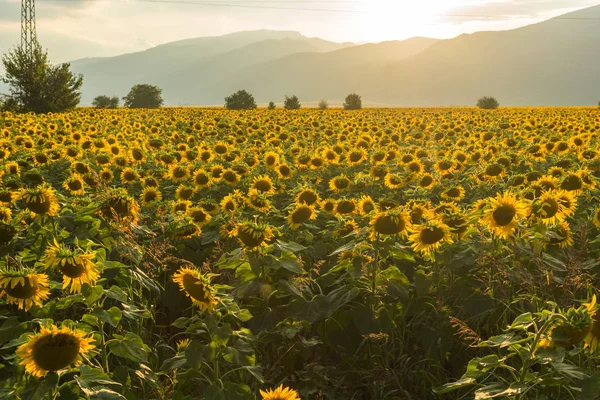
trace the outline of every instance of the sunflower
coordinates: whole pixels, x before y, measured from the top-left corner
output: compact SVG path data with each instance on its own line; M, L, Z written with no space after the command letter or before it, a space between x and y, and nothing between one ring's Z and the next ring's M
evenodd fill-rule
M409 240L412 242L412 247L415 251L427 256L431 256L434 252L440 248L443 243L452 243L449 227L438 219L433 218L421 224L412 226L410 230Z
M257 191L261 193L267 194L271 194L275 193L275 189L272 181L270 177L266 175L260 175L253 178L251 184L251 189L255 189Z
M301 204L303 203L310 206L315 204L315 203L319 202L320 199L318 194L315 190L308 188L301 190L297 192L294 198L296 202L297 203Z
M18 194L8 189L2 188L0 188L0 204L5 205L10 205L19 197Z
M333 213L335 209L336 201L333 199L326 199L324 200L319 202L319 206L322 212L329 213L329 214Z
M418 186L424 189L428 189L432 188L435 184L435 180L431 174L427 173L425 173L418 177L416 181Z
M193 304L197 306L203 311L212 312L217 302L214 296L210 281L210 277L207 275L202 275L199 270L186 267L181 267L172 277L173 282L177 283L181 291L185 292L187 297L191 298Z
M121 171L120 178L122 183L128 184L132 184L139 180L139 175L133 168L127 167Z
M567 222L562 222L552 229L550 229L551 235L548 240L548 245L553 246L558 246L563 249L572 246L574 243L572 232Z
M295 209L290 212L288 216L288 223L291 229L294 230L298 229L301 225L307 221L316 219L316 214L313 206L309 206L305 204L297 204Z
M373 216L370 221L371 229L371 239L376 239L378 235L384 237L399 234L405 234L409 226L409 218L403 210L397 209L393 209L380 212Z
M190 200L193 196L195 193L195 191L193 187L184 184L180 184L182 185L179 185L177 189L176 188L175 196L177 200Z
M48 298L50 294L49 285L49 280L48 275L34 273L34 271L29 269L7 269L0 270L0 298L6 297L6 302L10 304L17 304L19 309L29 310L33 305L42 306L42 302Z
M585 347L589 347L591 352L595 353L598 347L600 340L600 311L596 301L596 296L595 293L589 303L584 303L583 306L585 306L592 317L593 322L590 330L584 340L585 344Z
M226 213L230 214L235 212L238 207L238 205L237 200L235 194L230 194L226 196L224 196L219 205L221 210Z
M183 182L188 180L189 176L189 172L187 167L181 165L175 164L174 164L169 167L169 178L174 182Z
M154 187L148 187L144 188L140 196L140 198L142 205L147 206L151 206L155 204L161 200L162 199L162 195L160 191L156 188Z
M456 186L446 189L443 193L442 191L441 197L445 200L449 201L458 202L464 197L465 193L465 189L462 186L458 185L460 186Z
M404 183L405 183L403 178L400 174L396 173L387 173L384 179L385 186L390 189L399 189L403 187L404 187Z
M210 186L213 180L211 176L208 172L203 169L199 169L194 173L193 180L194 186L197 188L204 188Z
M247 205L256 210L263 213L268 213L272 208L271 202L268 199L266 194L261 193L255 189L250 189L249 193L248 193L246 201Z
M49 327L42 327L40 331L36 334L28 336L27 342L19 346L16 351L17 357L21 360L19 364L25 367L26 373L38 377L42 377L48 373L58 371L66 368L71 365L79 365L87 354L95 348L93 337L87 337L87 333L77 330L73 330L64 325L60 328L53 324Z
M37 215L41 215L56 216L59 206L55 196L55 189L44 184L32 189L24 189L20 196L28 210L29 210Z
M438 175L443 175L450 174L456 170L456 164L453 160L449 159L443 159L438 161L434 164L434 168Z
M567 194L561 190L551 190L546 192L545 192L538 198L534 204L534 214L541 222L547 226L551 226L564 221L565 218L564 207L558 199Z
M99 177L100 175L100 179L106 183L107 183L111 182L114 178L114 175L112 171L108 168L103 168L100 172Z
M117 220L126 221L135 224L138 220L139 204L127 194L127 192L121 189L121 190L112 190L100 206L100 211L104 216L106 218L113 218Z
M230 185L234 185L238 183L240 179L239 175L232 169L227 169L223 171L222 177L221 177L224 182Z
M191 207L186 211L186 215L189 216L198 227L201 227L207 224L211 219L211 217L209 213L205 211L202 207Z
M10 208L6 207L0 206L0 222L8 224L11 221L12 217L12 212Z
M529 207L524 203L520 201L511 193L498 194L495 198L487 199L487 208L484 212L484 220L488 227L494 235L507 240L511 235L513 235L520 220L525 219L529 214Z
M265 224L261 224L249 221L245 221L237 224L232 233L233 236L238 238L243 245L250 248L255 248L266 244L266 242L270 241L273 236L271 228Z
M85 183L82 177L76 174L72 174L69 178L64 181L62 186L66 190L72 195L76 196L81 195L85 193Z
M171 208L173 213L175 214L180 213L184 213L184 215L191 206L192 202L189 200L175 200L172 204Z
M280 164L276 167L276 171L278 175L281 179L289 179L292 177L293 173L291 167L287 164Z
M351 181L346 175L343 174L333 178L329 181L329 189L334 192L339 192L344 191L349 189Z
M371 197L372 196L365 195L360 198L358 202L358 211L361 216L365 216L371 213L372 212L377 212L378 208L376 204Z
M336 202L336 203L334 211L335 215L339 217L354 214L356 211L356 204L354 200L352 199L341 199Z
M99 272L95 263L92 261L95 257L95 252L88 253L78 250L72 250L63 245L59 245L56 240L47 249L44 257L45 269L58 269L63 275L63 290L70 286L70 293L81 293L82 286L86 283L93 287L99 276Z
M301 400L297 392L287 387L283 387L283 385L281 385L275 389L271 389L266 391L260 390L260 393L262 397L262 400Z

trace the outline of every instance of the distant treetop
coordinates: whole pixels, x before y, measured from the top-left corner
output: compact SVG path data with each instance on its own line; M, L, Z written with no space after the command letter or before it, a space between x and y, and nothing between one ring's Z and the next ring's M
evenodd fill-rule
M125 107L132 108L159 108L163 105L162 90L156 86L145 84L136 84L131 89L128 95L123 98Z
M225 108L232 110L242 110L253 109L258 108L254 98L252 94L251 94L245 90L239 90L239 91L225 98Z
M481 108L482 109L496 109L500 106L499 105L498 101L494 98L490 96L484 96L477 101L477 107Z

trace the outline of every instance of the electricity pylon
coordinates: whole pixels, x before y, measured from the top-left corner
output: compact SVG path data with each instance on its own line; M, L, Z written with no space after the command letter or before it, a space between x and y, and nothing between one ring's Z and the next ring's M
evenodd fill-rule
M36 33L35 10L35 0L21 0L21 46L25 51L27 55L31 57L33 53L33 50L37 41Z

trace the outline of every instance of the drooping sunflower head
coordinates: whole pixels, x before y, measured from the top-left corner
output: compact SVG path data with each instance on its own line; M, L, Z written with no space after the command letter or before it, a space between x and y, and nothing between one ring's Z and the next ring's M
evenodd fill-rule
M386 237L387 236L399 234L405 234L410 224L409 220L410 220L409 216L401 209L393 209L380 212L373 216L370 221L371 229L371 237L375 239L378 235Z
M594 312L589 310L589 306L583 305L578 308L571 308L562 313L563 317L558 324L551 329L549 336L552 344L561 347L569 348L578 344L585 340L592 329L594 321L593 320Z
M18 308L27 311L34 305L42 306L42 302L48 298L50 294L49 285L49 277L45 274L39 274L30 269L21 267L17 268L11 268L5 267L0 270L0 298L6 298L6 302L10 304L17 304Z
M77 365L81 363L84 357L88 354L95 348L93 338L87 336L87 333L77 330L73 330L66 326L59 328L54 324L49 327L42 327L37 334L29 335L27 342L19 346L16 352L17 357L20 359L20 365L25 366L25 372L36 377L41 377L45 375L49 372L55 372L66 368L72 365Z
M288 223L291 229L294 230L298 229L304 223L310 220L316 219L316 215L315 211L314 206L309 206L305 204L299 204L288 214Z
M212 312L217 302L214 296L214 289L211 285L209 276L201 274L197 269L186 267L181 267L172 277L173 282L177 283L181 291L185 292L186 296L191 298L193 304L197 306L203 311Z
M262 213L268 213L272 208L271 203L268 198L268 195L260 192L255 189L250 189L247 196L246 201L247 205L256 210Z
M494 198L487 199L487 208L484 212L484 219L485 223L495 236L506 239L513 235L519 222L527 217L529 213L529 208L527 204L517 199L514 194L508 192L503 194L499 194Z
M57 215L59 207L55 194L55 190L51 187L45 184L43 184L35 188L31 188L23 189L19 198L25 203L26 208L37 215L44 215L53 216Z
M265 245L270 241L273 236L271 228L265 224L256 223L251 221L245 221L238 223L234 231L232 232L233 236L237 237L243 245L249 248L254 248Z
M264 391L260 390L261 397L262 395L262 400L301 400L297 392L288 387L284 387L281 385L275 389L271 389Z
M127 194L127 192L123 190L112 190L101 204L100 209L105 218L120 221L130 222L135 224L138 219L139 206L137 202Z
M72 249L62 244L59 244L55 239L54 243L49 245L46 251L44 258L45 268L48 270L59 270L63 276L63 290L70 286L70 293L80 293L83 285L87 283L93 287L100 275L97 267L93 260L95 257L95 252L86 252L79 249Z

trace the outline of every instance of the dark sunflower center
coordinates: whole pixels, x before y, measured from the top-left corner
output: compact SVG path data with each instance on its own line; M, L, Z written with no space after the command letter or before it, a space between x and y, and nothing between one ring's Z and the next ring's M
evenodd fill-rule
M426 187L432 184L433 183L433 179L431 176L427 175L423 177L420 182L420 186L425 187Z
M73 279L81 277L86 271L83 263L73 262L69 259L64 265L60 265L59 269L62 273L68 277Z
M370 212L374 210L374 208L375 208L373 203L369 201L362 203L362 210L363 212L368 214Z
M216 153L222 155L226 153L227 153L227 147L223 145L216 145L214 149Z
M409 166L409 170L414 173L417 173L421 171L421 169L420 164L416 163L410 163Z
M402 231L405 226L405 222L399 217L394 218L393 216L385 215L379 218L378 218L374 225L374 230L378 233L388 235L396 234ZM396 219L396 221L393 220Z
M135 179L135 174L131 172L127 171L123 176L124 180L127 181L131 181Z
M298 199L301 202L311 205L313 204L318 200L317 195L312 192L307 191L302 193L301 193Z
M112 209L119 217L128 216L129 214L129 205L128 201L123 199L117 198L112 198L107 201L106 206L105 208L109 210Z
M73 180L73 181L68 182L68 186L70 190L75 191L81 190L82 186L82 185L81 181L77 180Z
M194 222L199 223L205 222L207 218L207 216L205 212L201 210L194 210L196 211L192 212L191 216L194 221Z
M420 241L426 245L432 245L438 242L444 238L445 234L441 228L437 227L429 227L431 228L426 228L422 230L420 234Z
M292 221L295 223L300 224L308 220L312 214L312 210L308 207L302 207L295 210L292 214Z
M557 201L553 199L549 199L544 202L544 203L542 207L542 214L543 218L551 218L555 216L558 212L559 210L559 205Z
M234 202L230 200L229 202L228 200L224 206L224 207L227 211L231 211L235 210L235 204Z
M266 159L267 166L268 165L274 165L276 161L276 158L273 156L268 156Z
M342 178L340 178L334 181L334 183L335 187L338 189L344 189L348 187L350 182L348 179Z
M20 299L28 299L33 297L38 291L38 287L33 285L30 278L24 276L24 285L20 282L12 288L11 285L7 285L4 290L7 294L15 298Z
M223 175L223 179L228 182L234 182L238 179L237 178L236 174L232 171L226 171Z
M349 157L350 161L355 162L356 162L360 161L362 157L362 153L356 152L352 152Z
M444 171L448 170L452 167L452 163L447 161L443 161L438 164L440 170Z
M208 293L204 284L200 279L196 278L193 275L187 274L183 276L183 284L184 288L189 295L195 300L202 302L206 301L209 293Z
M144 193L144 201L147 202L152 202L157 200L157 193L154 191L148 191Z
M262 232L256 231L252 229L243 229L243 228L239 230L238 235L239 238L242 242L245 245L252 248L259 246L264 240L264 235Z
M582 180L576 175L569 175L569 176L565 178L561 184L561 189L563 189L569 191L580 190L582 187Z
M347 214L352 213L355 209L355 205L352 201L346 200L341 200L337 205L336 210L341 214Z
M254 187L256 189L261 192L266 192L270 191L272 187L271 183L267 180L259 180L255 182Z
M183 188L179 193L179 197L182 199L186 200L192 197L193 194L193 190L189 188Z
M454 198L460 196L460 190L457 188L451 188L446 192L447 196Z
M66 367L75 361L79 353L80 347L79 339L69 334L63 333L58 334L48 335L41 338L34 344L32 354L34 360L38 367L48 371L56 371Z
M185 169L181 168L175 168L173 172L173 176L176 178L182 178L186 176L187 172Z
M39 195L39 196L29 201L26 201L25 204L29 210L37 214L46 214L50 209L51 205L51 201L43 195Z
M280 174L284 176L288 176L290 173L291 172L289 167L285 166L281 166L279 169Z
M494 220L498 226L505 226L511 223L516 215L516 211L512 206L508 205L504 205L495 209L492 215Z
M499 164L495 164L488 166L486 169L485 174L489 176L496 176L500 175L503 171L503 169L501 165Z
M209 182L209 178L207 175L203 174L197 174L195 178L195 182L200 185L204 185L208 183Z

